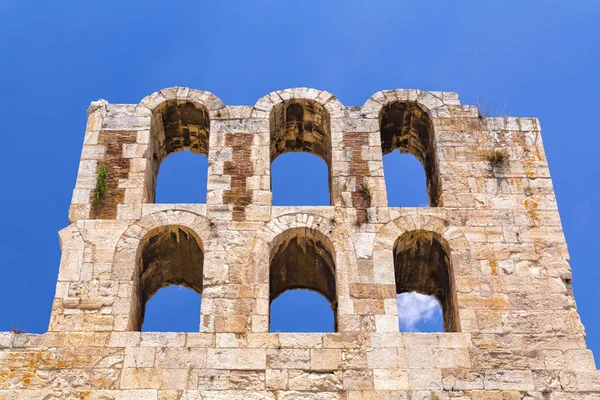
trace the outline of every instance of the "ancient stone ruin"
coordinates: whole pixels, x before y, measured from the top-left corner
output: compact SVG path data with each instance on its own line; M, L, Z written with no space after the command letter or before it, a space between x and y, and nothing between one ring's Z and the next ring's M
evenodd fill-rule
M46 334L0 333L0 398L11 400L89 399L144 400L600 400L600 381L572 295L569 258L537 120L533 118L488 118L472 106L462 106L455 93L390 90L377 93L362 106L345 107L331 93L300 87L271 93L252 106L226 106L212 93L179 87L157 91L137 104L110 104L103 100L91 103L76 185L69 214L70 225L60 232L62 256L49 329ZM331 206L272 207L271 163L280 154L299 151L313 153L327 162ZM269 333L270 301L291 288L308 288L326 297L335 313L335 333ZM171 153L186 149L208 156L207 204L154 204L157 173L162 160ZM172 284L183 285L203 295L199 332L140 332L147 301L161 288ZM429 208L388 208L382 156L396 149L414 155L423 165L427 179ZM436 297L443 309L444 333L399 333L396 294L414 291Z

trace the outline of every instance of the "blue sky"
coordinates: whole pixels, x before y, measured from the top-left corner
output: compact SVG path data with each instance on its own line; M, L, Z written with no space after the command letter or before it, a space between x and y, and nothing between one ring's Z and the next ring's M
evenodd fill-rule
M260 97L274 90L298 86L321 88L333 93L346 105L360 105L376 91L398 87L459 92L463 104L474 104L478 98L509 115L540 117L543 137L571 256L576 300L588 333L588 345L600 355L600 291L595 289L600 277L594 249L597 245L595 227L600 226L597 149L600 139L595 119L599 107L600 79L600 4L596 1L516 1L494 2L470 1L313 1L163 2L151 1L55 2L16 0L0 1L0 114L3 118L0 133L5 154L0 159L1 192L0 269L0 331L13 326L31 332L43 332L47 326L60 256L57 231L66 226L68 206L75 180L89 102L102 97L113 103L135 103L148 94L167 86L186 86L212 91L227 104L252 104Z

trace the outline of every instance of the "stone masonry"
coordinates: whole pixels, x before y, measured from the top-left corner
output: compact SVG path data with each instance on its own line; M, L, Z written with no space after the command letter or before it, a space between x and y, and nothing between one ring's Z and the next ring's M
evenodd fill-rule
M91 104L77 179L69 213L70 225L60 232L62 256L49 329L46 334L0 333L0 398L10 400L92 399L101 400L600 400L600 381L572 295L569 260L537 118L488 118L472 106L462 106L455 93L391 90L377 93L362 106L345 107L331 93L299 87L267 94L253 106L226 106L214 94L176 86L152 94L137 104L110 104L102 99ZM328 164L331 206L272 207L270 168L275 157L290 151L311 152ZM317 291L329 300L335 315L335 333L269 333L269 303L281 293L297 287ZM185 149L208 156L207 204L154 204L156 177L161 161L170 154ZM197 333L141 332L146 303L159 288L173 284L184 285L202 294L201 322ZM430 208L388 208L382 156L395 149L419 158L426 172ZM399 333L396 294L413 291L435 296L443 307L445 333ZM96 200L99 166L107 169L106 192ZM197 184L192 173L185 184Z

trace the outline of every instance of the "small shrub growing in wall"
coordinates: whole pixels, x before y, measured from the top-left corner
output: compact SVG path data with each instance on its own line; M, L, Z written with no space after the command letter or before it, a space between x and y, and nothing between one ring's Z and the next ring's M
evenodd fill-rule
M477 97L475 106L477 110L479 119L483 119L485 118L492 117L492 113L490 109L487 106L485 102L483 102L478 98Z
M367 202L367 207L371 207L372 195L372 191L370 187L367 183L361 183L358 187L359 192Z
M108 170L105 164L102 163L98 165L96 176L97 174L97 179L96 186L94 192L94 203L99 204L103 198L106 192L108 183Z
M505 117L506 115L505 110L498 108L494 110L487 105L485 101L482 101L477 97L475 106L478 112L478 118L481 120L487 118L494 118Z
M508 162L509 156L507 150L491 150L483 153L483 157L489 162L492 167L496 167L504 165Z

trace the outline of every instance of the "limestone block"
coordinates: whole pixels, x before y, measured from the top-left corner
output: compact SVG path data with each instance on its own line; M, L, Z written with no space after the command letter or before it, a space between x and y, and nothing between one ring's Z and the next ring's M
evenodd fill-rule
M289 370L288 386L290 390L309 391L324 392L341 391L343 386L342 371L328 372L313 372L298 370Z
M265 375L266 383L266 387L271 390L283 390L287 389L288 383L288 370L271 369L267 369Z
M219 369L257 370L266 368L267 360L267 350L263 349L207 349L206 358L206 368Z
M286 348L306 348L317 349L323 347L323 338L321 334L315 333L279 333L279 340L281 347Z
M120 387L123 389L156 389L160 388L162 380L162 371L157 368L122 368Z
M341 364L341 349L310 349L310 369L318 371L324 370L331 371L339 369Z
M158 400L158 394L156 390L123 390L123 391L117 391L115 400Z
M265 372L259 371L231 371L230 376L230 385L232 389L239 390L253 390L251 391L265 390L266 384Z
M265 391L238 391L229 390L225 391L202 391L201 393L202 399L207 400L275 400L275 395L273 392Z
M348 369L343 371L343 390L370 390L374 389L374 379L375 369L374 371L363 369ZM380 381L380 387L388 387L395 386L395 389L402 388L402 380L399 376L399 370L391 374L392 375L384 373Z
M533 377L531 371L525 370L489 370L485 372L484 389L518 390L522 391L525 390L534 390L533 381Z
M163 369L176 368L180 369L201 368L205 368L206 364L206 349L174 348L158 348L156 351L154 366Z
M269 368L284 369L305 369L310 367L310 349L285 349L267 349L267 363Z
M441 370L437 369L420 368L418 369L412 369L408 370L408 375L409 387L414 390L439 390L443 388L442 381Z
M342 398L340 392L316 392L316 393L297 391L280 391L276 393L278 400L339 400Z
M367 350L367 364L368 368L391 369L397 368L401 367L398 362L398 355L396 349L384 348L379 349Z

